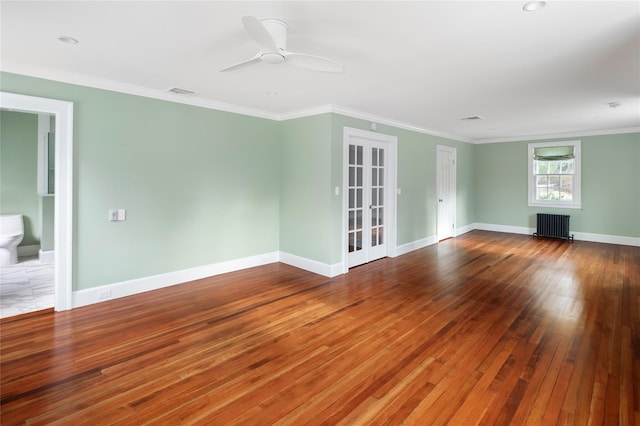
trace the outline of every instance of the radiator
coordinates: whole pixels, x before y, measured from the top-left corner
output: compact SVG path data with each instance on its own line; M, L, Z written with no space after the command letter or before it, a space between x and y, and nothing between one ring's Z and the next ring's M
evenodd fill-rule
M565 239L573 241L574 235L569 233L570 227L570 215L549 214L537 213L537 231L532 235L535 237L548 237Z

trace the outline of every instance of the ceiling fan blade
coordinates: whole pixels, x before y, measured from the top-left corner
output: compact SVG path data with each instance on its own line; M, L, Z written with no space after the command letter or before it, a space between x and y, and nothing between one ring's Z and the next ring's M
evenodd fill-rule
M332 72L339 73L343 71L343 64L334 60L324 57L306 54L291 52L281 51L281 53L286 59L288 63L294 66L315 71Z
M275 41L262 23L254 16L244 16L242 19L243 24L247 32L263 51L276 52L278 51Z
M219 72L224 72L233 70L244 67L253 63L258 62L260 61L261 53L260 51L258 54L257 54L252 58L236 64L230 66L220 70Z

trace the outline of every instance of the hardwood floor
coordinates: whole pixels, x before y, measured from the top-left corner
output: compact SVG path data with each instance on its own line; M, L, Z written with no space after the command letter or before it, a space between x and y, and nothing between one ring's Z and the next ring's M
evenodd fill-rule
M240 424L244 425L357 424L517 424L603 424L640 425L640 247L533 239L527 236L477 231L391 259L385 259L353 269L346 275L330 279L278 263L59 313L50 312L1 323L1 424Z

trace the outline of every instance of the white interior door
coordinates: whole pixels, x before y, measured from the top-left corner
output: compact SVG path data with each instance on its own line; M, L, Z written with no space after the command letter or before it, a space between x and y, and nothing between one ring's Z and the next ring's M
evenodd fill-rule
M393 210L391 199L392 194L391 187L392 175L395 171L390 160L390 147L388 143L377 141L371 138L351 134L345 140L346 178L345 182L346 198L346 231L347 267L352 267L375 260L389 255L389 242L392 231Z
M438 145L436 152L436 178L438 203L437 212L437 237L438 241L456 236L455 235L456 199L456 149L451 147L443 146Z

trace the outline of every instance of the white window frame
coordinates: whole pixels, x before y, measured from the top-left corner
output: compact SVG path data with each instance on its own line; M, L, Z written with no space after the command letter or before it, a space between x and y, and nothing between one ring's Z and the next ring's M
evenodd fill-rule
M581 140L573 140L571 141L560 141L536 143L528 143L528 205L532 207L548 207L559 208L582 209L581 196ZM535 187L534 170L533 166L534 162L534 152L535 148L546 147L555 147L558 146L574 146L574 152L573 195L571 201L559 200L535 200Z

